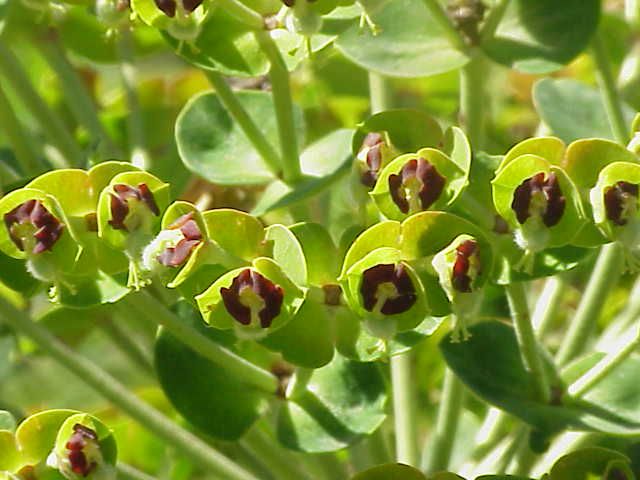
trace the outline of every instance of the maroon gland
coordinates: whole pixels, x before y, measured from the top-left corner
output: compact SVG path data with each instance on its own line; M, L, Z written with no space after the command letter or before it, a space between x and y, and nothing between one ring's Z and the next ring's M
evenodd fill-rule
M404 265L400 264L379 264L364 271L360 290L365 310L372 312L379 312L386 315L390 315L402 313L408 310L413 306L417 299L416 291L412 281Z
M539 215L546 226L551 227L557 224L561 219L564 212L566 202L561 190L556 174L552 172L545 179L545 173L541 172L522 182L515 190L511 206L516 215L517 219L520 224L524 224L529 217Z
M24 251L30 248L32 254L39 254L45 251L51 250L62 234L65 226L55 216L48 211L41 201L33 199L23 203L4 215L4 221L10 237L13 242L20 251Z
M179 218L168 227L169 230L179 230L184 237L173 247L167 247L161 254L157 256L157 261L164 266L176 268L185 263L193 251L202 241L202 234L198 225L194 218L194 212L189 212Z
M154 0L157 7L167 15L167 16L172 18L175 17L177 6L176 0ZM186 12L191 13L199 6L203 3L203 0L182 0L183 7Z
M98 440L97 435L95 431L81 424L75 424L73 427L74 432L66 443L66 448L68 451L68 459L72 470L75 474L87 477L97 466L97 462L88 460L86 453L87 446L96 447Z
M636 212L638 208L639 185L619 180L616 184L605 189L604 196L605 207L607 219L619 226L627 225L630 215Z
M472 291L472 278L469 274L471 265L471 257L478 254L478 243L474 240L466 240L456 247L456 256L452 271L451 282L454 289L462 293L468 293Z
M406 214L413 210L421 211L429 209L438 199L442 193L446 182L446 178L440 174L435 167L427 160L423 158L409 160L404 166L399 173L390 175L388 182L391 197L402 213Z
M111 219L108 223L115 229L129 231L124 222L130 211L129 201L132 200L140 201L147 206L150 211L157 217L160 213L159 209L155 201L153 194L145 183L141 183L136 187L124 184L117 184L112 187L115 193L111 193L111 201L110 205L111 215Z

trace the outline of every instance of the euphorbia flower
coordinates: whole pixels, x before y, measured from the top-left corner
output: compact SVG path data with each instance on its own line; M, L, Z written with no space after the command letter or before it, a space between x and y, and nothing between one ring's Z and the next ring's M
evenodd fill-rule
M557 224L561 219L564 212L566 202L559 185L556 174L552 172L545 177L545 173L541 172L522 182L515 190L511 207L514 211L517 219L520 224L524 224L530 217L540 218L546 227L551 227Z
M446 178L439 174L434 165L424 158L420 158L410 160L403 166L399 174L394 174L390 175L388 181L389 191L394 202L402 213L416 212L429 209L438 199L442 193L446 182Z
M171 18L175 17L178 6L178 2L180 2L182 10L186 13L192 13L199 6L203 3L203 0L154 0L157 7L164 12L167 16Z
M634 217L638 209L639 185L630 183L625 181L617 181L614 185L607 187L604 191L604 204L606 212L606 218L618 226L623 226L627 224L632 217Z
M200 244L202 240L202 234L198 225L194 218L194 213L190 212L180 217L158 236L150 246L154 252L158 250L158 247L162 248L161 252L155 256L155 259L164 266L176 268L184 264L187 260L196 246ZM145 264L150 262L145 260Z
M220 287L220 293L227 311L236 321L243 325L259 325L263 328L270 327L274 319L280 314L284 296L284 289L254 270L247 268L242 271L234 278L230 287Z
M111 199L110 207L111 215L111 219L108 223L115 229L128 231L136 228L141 221L133 212L135 205L140 201L153 215L158 216L160 213L153 194L145 183L141 183L136 187L124 184L117 184L113 185L113 189L114 193L110 193Z
M417 299L416 290L410 277L402 263L396 264L380 264L367 269L363 272L360 290L364 307L368 312L390 315L399 314L407 311L414 305Z
M357 157L361 164L360 180L363 185L372 188L375 184L381 170L391 159L395 155L393 147L389 143L386 133L370 132L365 137L358 153Z
M23 203L4 215L4 221L10 237L13 242L20 251L25 251L32 254L39 254L45 251L51 250L62 234L65 226L50 212L46 208L41 201L33 199Z
M86 477L98 466L98 458L101 458L98 443L98 438L95 431L81 424L75 424L73 428L74 432L67 442L66 447L68 454L68 459L69 465L73 473Z

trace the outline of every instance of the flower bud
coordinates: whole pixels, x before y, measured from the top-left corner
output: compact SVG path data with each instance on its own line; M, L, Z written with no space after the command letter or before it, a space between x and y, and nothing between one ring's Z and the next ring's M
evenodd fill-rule
M442 193L446 182L446 178L439 174L436 168L427 160L423 158L419 158L410 160L404 165L399 173L390 175L388 179L389 192L394 202L401 212L405 214L418 212L429 209L438 199Z
M64 231L65 225L52 214L47 209L40 200L32 199L19 205L9 212L4 215L4 222L10 237L13 242L20 251L35 255L51 250Z

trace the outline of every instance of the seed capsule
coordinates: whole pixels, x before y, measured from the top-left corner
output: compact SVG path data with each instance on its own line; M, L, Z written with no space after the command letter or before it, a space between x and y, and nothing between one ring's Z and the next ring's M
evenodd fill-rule
M150 210L153 215L158 216L160 212L154 198L153 194L145 183L141 183L136 187L124 184L117 184L113 186L114 193L110 193L111 199L110 205L111 215L111 219L107 222L115 229L129 231L125 221L130 211L130 207L129 202L132 200L142 202Z
M33 254L39 254L52 248L61 236L65 226L52 214L45 207L39 200L32 199L23 203L4 215L4 221L10 237L13 242L20 251L24 251L30 247Z
M402 213L408 214L411 211L420 211L429 209L438 199L442 193L446 182L446 178L439 174L436 168L430 162L423 158L409 160L402 168L399 174L393 174L389 176L388 183L390 193L393 200Z
M243 325L259 324L263 328L270 327L274 319L280 314L284 297L283 289L256 271L247 268L234 278L229 288L220 287L220 293L227 311L238 322Z
M364 308L371 312L379 312L385 315L392 315L402 313L410 309L415 303L417 299L416 290L410 277L403 264L379 264L364 271L360 291Z
M637 211L638 207L639 186L625 181L618 181L616 184L605 189L604 194L604 200L607 219L619 226L626 225L630 217Z
M566 201L562 193L557 177L555 173L550 173L545 180L545 174L541 172L522 182L515 190L511 206L519 223L524 224L531 216L539 216L547 227L551 227L557 224L561 219L564 212Z

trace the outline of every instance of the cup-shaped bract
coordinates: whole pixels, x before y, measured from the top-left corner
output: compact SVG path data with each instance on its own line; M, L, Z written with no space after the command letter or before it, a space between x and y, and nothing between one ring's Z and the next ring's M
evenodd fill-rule
M206 290L195 298L204 320L213 327L221 329L234 329L239 338L260 339L282 327L297 313L305 298L305 291L294 283L277 263L270 258L260 257L253 261L252 265L233 270L221 276Z
M201 31L201 26L206 18L207 0L131 0L131 7L134 13L146 24L166 31L173 37L180 41L192 42L197 38Z
M57 469L66 478L70 480L79 480L84 478L99 480L115 480L117 476L115 467L117 456L117 448L112 432L96 418L86 414L79 413L68 417L59 429L53 450L47 461L48 465Z
M533 254L548 248L568 245L585 223L584 214L578 191L572 181L562 168L537 155L525 154L514 159L502 168L492 182L493 198L496 210L514 230L516 242L525 252L525 258L531 259ZM528 269L527 264L523 264L524 269Z
M401 252L394 248L382 247L373 250L351 266L340 279L345 297L351 309L364 319L366 327L375 335L384 339L390 339L398 332L412 329L418 325L430 312L421 280L408 262L403 261Z
M370 194L379 210L388 218L396 220L401 220L421 211L442 209L453 204L467 184L467 174L443 152L432 148L424 148L413 154L402 155L391 162L381 171L374 187Z

